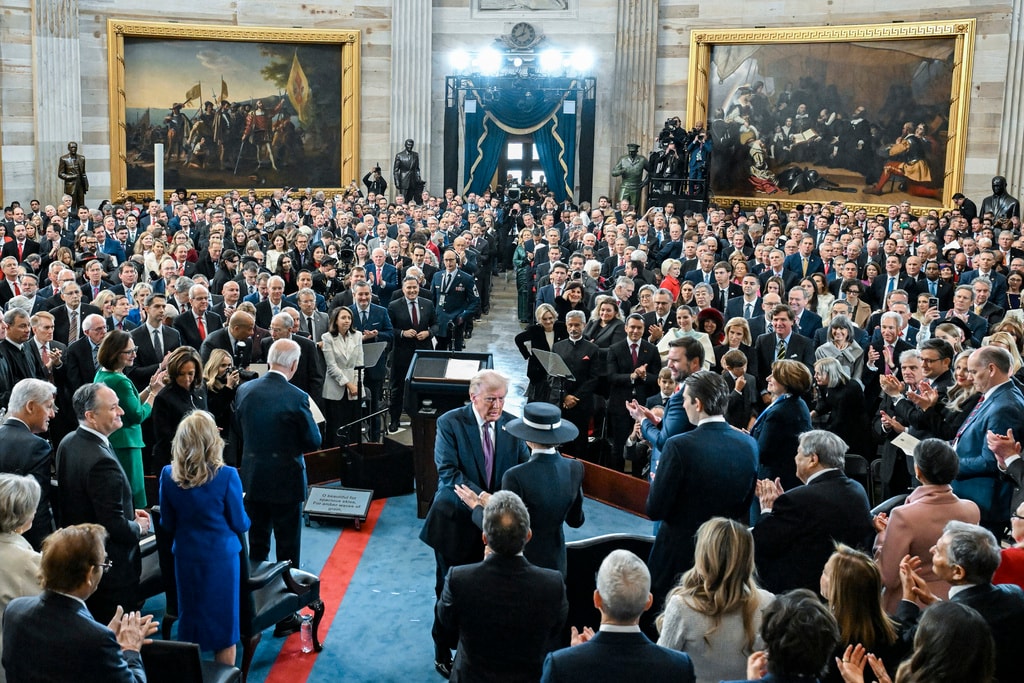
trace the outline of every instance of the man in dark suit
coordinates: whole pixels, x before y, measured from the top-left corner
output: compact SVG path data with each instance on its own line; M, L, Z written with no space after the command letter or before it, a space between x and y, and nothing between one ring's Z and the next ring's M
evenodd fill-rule
M609 462L600 464L621 471L624 465L623 450L626 441L633 429L634 421L628 410L627 403L634 400L643 405L647 398L658 391L657 377L662 365L660 354L654 345L642 339L644 328L643 318L638 314L631 314L625 322L626 339L609 347L607 355L607 374L609 387L608 418L613 443Z
M965 285L972 284L974 280L983 277L988 278L991 283L991 297L997 304L1006 300L1007 280L1004 275L995 270L996 262L995 254L990 250L985 250L978 253L974 258L975 269L965 272L960 276L959 284Z
M869 297L869 303L877 308L882 307L886 302L889 293L898 289L906 291L910 301L916 301L918 283L902 271L902 263L898 255L894 254L886 257L885 264L885 272L875 277L865 295Z
M488 550L483 561L473 564L453 567L448 573L436 611L446 647L458 649L450 680L478 680L529 681L538 679L545 655L555 647L568 611L568 603L561 574L557 571L533 566L523 555L523 550L531 537L530 516L523 501L512 491L498 491L491 496L483 512L483 539Z
M805 364L812 372L815 360L813 343L810 339L799 334L794 328L794 316L788 305L779 304L771 311L771 317L773 332L761 335L755 340L751 361L750 372L757 380L759 394L763 399L767 396L766 404L770 402L770 396L767 389L767 378L771 371L771 366L776 360L785 359L797 360ZM765 296L767 302L770 296Z
M83 300L88 303L92 302L100 292L112 288L112 284L105 279L105 272L100 260L92 260L87 263L84 269L84 281L82 287Z
M987 322L990 327L1003 319L1005 312L1003 308L997 305L995 301L991 298L992 284L988 279L979 277L973 280L971 284L975 297L973 307L973 312Z
M15 258L19 264L23 262L28 255L40 253L40 243L32 239L27 239L26 226L23 222L14 225L13 230L13 239L5 243L0 251L0 258L11 256Z
M400 426L400 418L403 408L406 378L413 356L417 350L431 350L433 346L433 328L436 323L433 302L419 296L420 289L416 276L407 276L402 283L402 297L390 303L387 311L393 327L394 347L394 354L392 358L389 432L397 432Z
M952 306L953 291L954 287L952 283L940 278L940 268L937 261L931 260L925 263L923 270L924 278L917 283L918 293L926 293L938 299L938 311L948 311Z
M239 386L234 403L236 431L242 438L241 476L245 493L245 506L251 522L249 533L251 559L264 562L269 556L271 530L274 534L277 560L290 560L295 568L300 566L302 503L305 499L307 482L303 453L314 451L321 446L321 434L309 408L309 394L289 382L299 367L302 350L295 339L277 339L269 349L268 363L271 369L263 376Z
M46 440L36 435L46 432L55 413L56 388L52 383L31 378L22 380L14 386L8 408L7 418L0 427L0 472L34 477L40 486L41 494L30 529L23 534L37 551L41 549L43 539L53 531L53 518L49 497L51 476L50 465L52 448Z
M64 344L70 344L81 337L83 321L85 317L92 314L101 315L101 310L94 306L82 302L82 294L80 286L72 280L61 284L61 297L64 305L60 304L49 310L54 317L54 339Z
M656 645L641 632L639 625L641 617L653 604L650 575L643 561L633 553L620 549L608 554L602 562L597 574L594 605L601 613L601 630L594 635L572 628L572 646L550 653L544 661L541 683L613 683L640 678L653 681L676 681L680 683L692 683L696 680L692 662L687 654Z
M752 530L755 543L755 560L759 575L766 589L777 594L797 587L818 591L823 567L839 542L860 549L868 548L874 534L867 496L862 486L846 476L843 470L846 445L837 435L821 430L812 430L801 435L796 457L797 476L804 484L785 492L776 482L765 480L758 481L757 490L761 512Z
M794 315L794 326L797 332L803 336L812 339L816 331L822 327L822 318L814 311L807 308L807 294L801 287L795 287L788 292L788 304Z
M690 375L683 381L682 404L690 424L697 425L694 429L669 439L665 445L647 499L646 510L648 518L661 522L649 560L655 604L663 604L679 575L693 566L697 528L711 517L722 516L747 523L757 477L758 459L758 443L747 434L734 429L723 419L731 390L719 374L701 370Z
M770 252L768 259L770 265L762 271L758 276L761 291L764 292L767 281L772 277L778 277L783 280L785 287L787 291L799 282L799 277L793 272L784 268L785 253L780 249L775 249Z
M233 366L240 370L240 375L243 381L254 379L258 375L245 369L255 360L262 357L262 350L253 335L255 324L253 315L243 311L236 311L230 318L226 327L211 333L203 343L200 351L204 364L209 360L213 350L218 349L226 351L231 357Z
M87 606L97 621L108 624L119 606L129 611L137 609L141 603L138 591L141 567L138 538L150 530L150 518L146 510L133 510L131 489L127 478L108 441L108 436L121 427L121 410L116 392L102 384L90 383L79 388L73 395L74 412L79 422L78 429L64 437L57 450L56 467L59 495L57 501L59 512L58 519L62 526L85 523L94 523L103 526L109 535L105 551L111 564L97 590L87 601Z
M762 312L761 299L759 295L759 282L757 276L749 273L743 277L741 288L741 296L730 297L726 305L724 316L726 320L736 317L740 317L749 320L760 316Z
M295 328L295 319L290 313L282 312L273 317L270 328L271 336L262 339L260 357L269 359L269 353L275 341L289 339L295 342L300 347L300 356L296 368L288 377L291 384L305 392L319 404L322 398L325 370L320 361L319 351L313 341L304 336L292 333Z
M899 313L888 311L881 316L879 328L880 332L878 340L869 343L865 365L862 372L861 381L865 388L865 396L872 412L879 397L879 377L885 375L897 375L901 377L900 368L900 357L904 351L914 349L912 345L900 338L902 318Z
M418 538L434 549L437 568L435 593L439 600L449 567L478 562L484 556L479 530L472 520L471 512L454 491L459 483L468 486L477 494L498 489L504 472L527 459L529 454L525 443L504 432L504 426L515 417L503 410L508 388L507 378L492 370L482 370L471 379L469 389L471 405L448 411L437 420L434 457L438 472L438 488ZM449 641L443 637L436 614L432 632L435 648L435 667L446 676L451 672L451 655Z
M183 344L198 350L207 336L212 332L223 327L223 319L215 313L209 310L210 302L210 292L204 285L193 285L188 292L190 310L181 311L175 320L174 327L179 333Z
M819 254L815 252L815 237L803 237L800 242L798 253L786 257L783 266L786 271L793 274L798 280L809 276L815 272L823 272L823 263Z
M144 301L147 314L146 322L130 332L137 349L136 361L128 373L137 389L142 390L159 368L167 354L182 345L180 333L172 327L164 324L166 308L166 297L162 294L152 294Z
M31 341L31 324L29 315L21 309L13 308L2 317L7 327L5 339L0 340L0 355L4 360L8 368L11 385L0 394L0 405L7 405L13 385L26 378L46 380L49 373L43 365L38 349Z
M1013 681L1019 674L1019 645L1024 635L1024 591L1015 584L993 585L992 578L1001 561L1000 546L995 536L983 527L958 521L951 521L946 524L942 535L931 549L933 572L937 578L949 583L952 589L948 600L968 606L977 611L988 625L995 645L995 681ZM898 608L896 618L903 624L915 626L922 612L917 604L905 595ZM927 582L911 569L915 598L927 606L940 600L929 590Z
M387 355L394 337L393 326L386 307L371 303L372 289L368 282L362 281L356 283L353 287L354 302L351 308L353 317L353 327L362 333L362 344L384 343L387 347L373 366L366 368L363 372L363 383L369 393L371 414L380 410L380 404L386 372ZM378 416L373 418L370 427L370 441L380 441L382 418Z
M4 617L3 667L10 681L106 681L122 683L144 683L147 677L139 651L146 639L159 628L150 615L146 616L127 610L107 627L106 621L94 619L83 606L83 601L88 604L94 591L109 580L109 570L113 569L109 540L105 549L103 528L94 524L84 524L60 529L48 542L42 556L42 579L46 589L41 595L17 598L8 605ZM61 646L59 654L45 655L53 645L54 632L60 630Z
M583 332L586 322L586 315L581 311L568 311L565 322L568 338L555 343L551 350L560 356L571 372L573 379L562 381L561 406L563 417L577 427L578 435L572 442L562 445L562 452L573 457L588 459L588 437L589 425L593 412L594 392L597 386L599 371L604 371L599 366L600 349L597 345L583 338Z
M437 349L462 351L465 331L465 322L479 310L479 298L473 276L458 268L458 257L454 250L447 250L441 258L445 269L435 274L431 286L437 321Z

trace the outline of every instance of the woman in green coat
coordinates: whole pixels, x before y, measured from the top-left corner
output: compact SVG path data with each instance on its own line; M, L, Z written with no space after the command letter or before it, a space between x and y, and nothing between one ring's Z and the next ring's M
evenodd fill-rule
M93 381L105 384L117 394L120 406L124 413L122 417L122 427L108 437L110 444L126 475L132 491L135 508L145 508L147 503L144 482L142 455L143 441L141 423L150 416L154 399L165 385L166 371L160 368L150 380L149 387L139 394L129 378L124 374L124 370L134 363L136 352L135 342L127 332L114 330L107 333L100 345L97 358L100 367Z

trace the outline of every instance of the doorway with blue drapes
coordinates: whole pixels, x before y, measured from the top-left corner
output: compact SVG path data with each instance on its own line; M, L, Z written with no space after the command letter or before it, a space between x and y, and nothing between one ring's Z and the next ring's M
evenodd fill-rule
M550 78L542 82L501 79L500 86L469 83L464 104L464 193L480 193L489 187L497 170L508 135L532 135L546 182L557 202L572 196L575 179L575 163L577 140L577 108L578 84L576 79Z

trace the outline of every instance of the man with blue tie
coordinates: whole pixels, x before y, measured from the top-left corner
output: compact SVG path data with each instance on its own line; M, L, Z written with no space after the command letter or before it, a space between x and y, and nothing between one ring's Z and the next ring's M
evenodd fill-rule
M961 426L953 443L960 460L959 473L953 483L953 490L958 497L975 501L981 512L981 525L1000 535L1009 523L1012 485L1002 477L995 455L989 446L986 437L989 432L1000 435L1024 423L1024 396L1012 380L1012 358L1007 350L994 346L985 346L974 351L968 359L968 372L973 378L975 388L983 397Z
M469 387L470 405L447 412L437 420L434 458L438 473L438 486L419 538L434 549L437 568L435 594L439 599L449 567L479 562L484 555L479 528L472 521L472 513L455 492L455 486L461 484L469 487L477 494L498 490L505 471L528 459L529 451L522 441L505 432L504 426L515 417L503 410L508 389L508 380L495 370L482 370L471 379ZM435 669L447 678L451 674L452 657L435 614L432 636L435 644Z
M393 337L393 325L386 308L372 303L372 288L367 281L358 281L352 287L354 302L351 308L353 315L353 327L362 333L362 344L377 343L385 343L390 347ZM386 373L387 351L384 351L374 366L366 368L363 372L363 383L369 395L370 401L370 415L380 411L380 399L383 393L383 386ZM382 416L378 415L370 422L370 440L376 442L380 440Z

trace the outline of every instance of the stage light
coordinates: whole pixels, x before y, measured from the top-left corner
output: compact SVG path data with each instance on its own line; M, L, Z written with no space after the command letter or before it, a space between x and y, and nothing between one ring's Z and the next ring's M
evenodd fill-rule
M556 74L561 71L563 62L562 53L555 50L546 50L539 55L539 63L541 71L547 74Z
M570 63L573 70L578 73L584 73L588 71L593 67L594 61L594 55L590 50L580 49L573 52L570 58Z
M454 70L458 73L465 71L470 66L471 60L470 56L465 50L456 50L451 53L449 58L450 64Z
M520 57L515 57L512 61L513 66L518 69L519 68L524 64L523 59Z
M480 72L484 75L495 75L500 71L503 60L503 55L493 48L489 48L482 51L477 58L476 64Z

